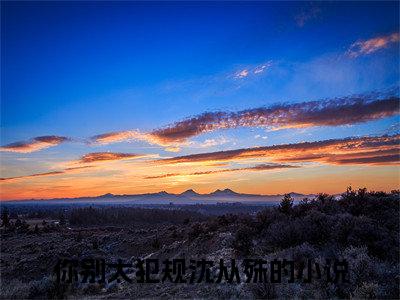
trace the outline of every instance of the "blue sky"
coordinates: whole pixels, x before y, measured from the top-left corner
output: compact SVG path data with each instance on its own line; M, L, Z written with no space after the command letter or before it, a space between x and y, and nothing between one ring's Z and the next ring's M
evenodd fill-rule
M399 76L399 62L398 41L392 41L377 49L354 56L348 55L352 45L358 41L364 42L379 37L387 37L399 32L399 2L259 2L253 3L229 2L74 2L2 2L2 42L1 145L48 135L66 136L79 140L103 133L136 129L147 132L208 111L237 111L282 103L295 103L343 97L374 91L394 89L398 95ZM387 117L348 126L297 128L269 131L259 127L229 129L204 133L190 139L201 144L208 140L216 140L208 149L194 146L182 147L180 155L207 151L310 141L365 135L381 135L398 124L398 115ZM140 141L88 146L83 143L74 143L46 149L39 153L23 154L30 158L36 155L59 159L72 159L93 151L141 152L169 155L163 148ZM3 175L21 173L14 168L26 168L20 163L21 153L4 153L2 159Z

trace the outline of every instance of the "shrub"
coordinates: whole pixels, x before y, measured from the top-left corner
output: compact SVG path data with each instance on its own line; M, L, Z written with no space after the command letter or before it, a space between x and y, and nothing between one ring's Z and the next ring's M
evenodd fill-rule
M291 211L293 207L293 199L290 194L285 194L283 200L282 198L281 202L279 206L279 210L283 213L286 214L290 214Z
M249 255L252 251L254 230L250 227L246 226L240 226L237 230L235 234L235 237L233 241L233 245L232 245L236 252L240 255L245 256Z

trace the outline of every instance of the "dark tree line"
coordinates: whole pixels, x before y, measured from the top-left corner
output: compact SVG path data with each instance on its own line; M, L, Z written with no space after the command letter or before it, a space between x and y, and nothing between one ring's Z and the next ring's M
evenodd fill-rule
M181 224L190 220L203 220L205 219L203 215L193 212L182 210L150 209L127 207L111 207L103 208L85 207L71 210L68 216L69 224L82 226L93 225L128 225L136 223L164 223Z

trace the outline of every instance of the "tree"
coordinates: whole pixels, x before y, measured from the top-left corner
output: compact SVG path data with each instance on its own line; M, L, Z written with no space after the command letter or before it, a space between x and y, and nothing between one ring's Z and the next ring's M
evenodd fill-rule
M17 227L21 227L22 225L22 221L18 218L15 223L16 228Z
M64 213L61 212L59 218L59 222L60 226L65 226L66 224L66 219Z
M97 239L95 239L92 241L93 249L98 249L99 248L99 244Z
M34 228L34 233L37 234L39 233L39 228L37 223Z
M4 209L3 209L1 214L2 226L7 227L10 225L9 212L7 208L8 207L4 207Z
M285 194L283 199L282 199L280 204L279 209L282 213L288 214L290 213L293 206L293 199L290 194Z
M254 231L251 227L247 226L241 225L238 229L235 234L235 238L233 241L233 247L236 251L239 254L245 256L249 255L251 253L253 245L253 237Z
M153 248L158 249L156 250L160 249L161 245L161 244L159 240L157 234L156 237L153 239L152 244L151 244Z
M79 229L78 234L76 237L76 240L77 242L81 242L83 238L82 235L81 231Z

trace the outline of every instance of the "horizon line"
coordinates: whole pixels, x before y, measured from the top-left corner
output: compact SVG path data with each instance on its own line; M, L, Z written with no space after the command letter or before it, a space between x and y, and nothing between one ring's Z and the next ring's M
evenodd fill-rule
M308 193L300 193L292 191L287 193L269 194L257 194L245 193L237 192L229 188L225 188L223 189L217 189L211 192L207 193L199 193L192 189L187 189L180 193L171 193L163 190L156 192L147 193L129 194L119 194L107 193L99 195L91 196L69 197L45 198L5 199L7 200L0 199L0 204L6 202L42 201L61 200L72 200L90 198L99 198L107 196L112 197L121 197L155 195L160 195L164 193L168 195L175 196L185 196L184 193L190 191L194 192L197 196L209 196L217 192L222 192L226 191L231 192L234 194L246 196L257 196L261 197L274 196L281 196L295 194L303 196L316 196L320 194L325 194L335 196L345 193L345 191L337 193L326 193L322 192ZM349 185L350 188L355 191L361 189L365 189L371 192L380 192L391 193L397 189L390 189L390 191L384 190L370 190L365 187L353 188Z

